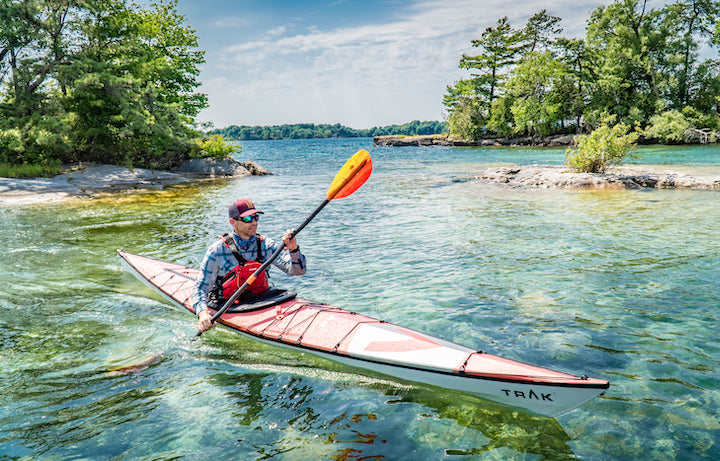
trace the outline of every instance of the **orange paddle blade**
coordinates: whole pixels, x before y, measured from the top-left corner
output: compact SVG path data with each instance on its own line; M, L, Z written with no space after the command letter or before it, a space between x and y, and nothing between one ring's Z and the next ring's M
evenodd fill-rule
M365 150L360 150L348 160L342 168L337 174L330 186L326 196L327 200L331 200L346 197L355 192L358 188L364 184L371 174L372 170L372 162L369 153Z

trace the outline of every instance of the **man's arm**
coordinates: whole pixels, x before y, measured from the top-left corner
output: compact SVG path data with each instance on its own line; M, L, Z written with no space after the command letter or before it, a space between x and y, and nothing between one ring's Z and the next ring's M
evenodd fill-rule
M212 328L211 316L208 310L207 302L209 293L217 277L218 269L218 264L213 247L210 247L206 253L201 263L199 272L192 291L193 309L198 317L199 321L199 330L203 332Z
M273 263L273 264L287 274L293 276L297 276L305 274L306 270L306 258L300 251L299 247L295 238L291 239L289 237L292 231L288 230L283 237L283 241L289 251L281 254ZM280 244L269 238L264 238L266 252L265 257L268 257L280 248Z

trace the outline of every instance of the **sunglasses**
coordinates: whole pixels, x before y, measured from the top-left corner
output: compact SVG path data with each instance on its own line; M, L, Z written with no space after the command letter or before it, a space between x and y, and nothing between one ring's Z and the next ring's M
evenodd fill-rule
M253 220L258 221L259 221L259 214L255 214L255 215L241 217L233 218L239 221L241 221L245 223L249 223L253 221Z

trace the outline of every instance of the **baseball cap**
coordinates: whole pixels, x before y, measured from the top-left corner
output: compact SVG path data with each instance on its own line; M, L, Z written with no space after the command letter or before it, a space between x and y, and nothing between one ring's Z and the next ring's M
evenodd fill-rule
M236 201L230 205L228 211L229 217L235 219L240 217L249 216L258 213L263 214L263 212L256 209L252 201L245 199L241 199Z

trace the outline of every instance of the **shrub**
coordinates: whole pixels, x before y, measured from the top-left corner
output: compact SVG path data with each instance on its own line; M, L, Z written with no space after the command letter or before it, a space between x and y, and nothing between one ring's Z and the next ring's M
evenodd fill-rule
M0 177L13 178L31 178L45 176L54 176L60 173L62 168L58 163L34 164L29 164L13 165L5 163L0 163Z
M604 173L608 166L620 163L623 159L627 157L634 148L638 135L637 131L629 132L628 125L620 123L610 127L611 119L607 119L597 129L587 135L580 135L575 138L575 145L566 150L566 164L579 171L593 173Z
M24 143L23 143L20 131L16 129L6 130L0 130L0 163L16 163L20 153L24 152Z
M650 120L650 124L645 131L645 135L650 138L655 139L661 142L670 144L683 143L686 131L691 127L691 123L682 112L675 110L671 111L667 111L661 114L654 115Z
M192 152L191 156L203 158L204 157L226 157L230 156L235 152L240 152L242 148L239 145L230 143L220 134L196 139L196 145Z
M470 141L480 138L481 131L484 121L479 111L479 107L477 103L466 100L459 102L455 109L449 114L447 123L448 125L449 136L453 138Z

